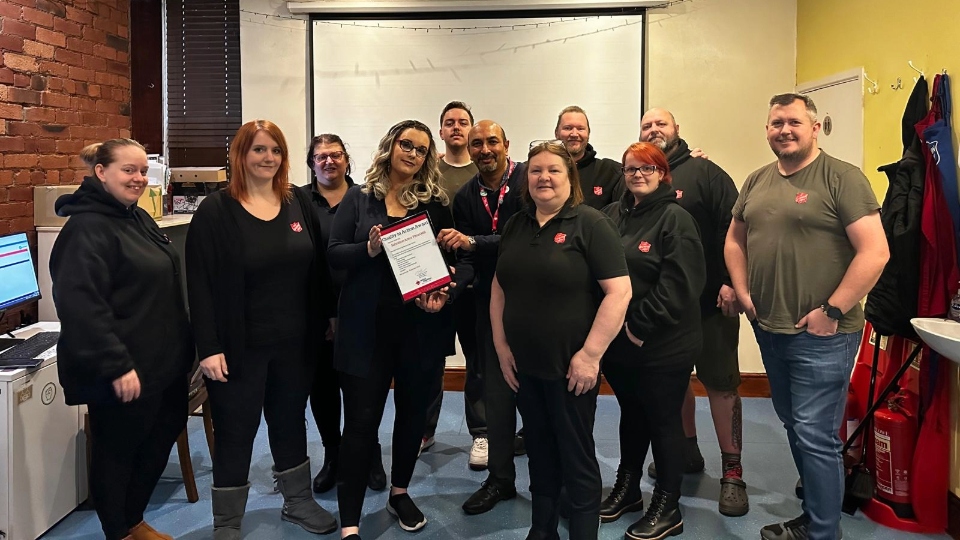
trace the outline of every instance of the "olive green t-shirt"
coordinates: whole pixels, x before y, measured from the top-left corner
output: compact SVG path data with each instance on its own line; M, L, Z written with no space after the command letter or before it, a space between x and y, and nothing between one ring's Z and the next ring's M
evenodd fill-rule
M439 168L441 175L440 184L447 194L451 203L451 205L455 195L459 189L479 172L477 166L472 162L462 166L457 166L451 165L440 159Z
M822 153L809 165L789 176L781 175L775 162L752 173L744 183L733 211L733 217L744 222L747 230L747 263L748 285L760 327L772 333L795 334L805 330L795 328L796 323L811 310L824 304L839 285L855 253L844 228L850 224L878 210L879 205L866 177L859 168ZM839 322L838 332L851 333L863 329L865 316L858 302Z

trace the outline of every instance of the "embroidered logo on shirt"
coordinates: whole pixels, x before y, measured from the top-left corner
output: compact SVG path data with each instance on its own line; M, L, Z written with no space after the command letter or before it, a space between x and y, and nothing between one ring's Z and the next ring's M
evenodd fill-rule
M677 199L681 199L683 196L683 190L676 190L676 197Z
M558 244L561 244L565 242L566 238L566 234L564 233L557 233L554 238L554 242Z
M649 252L651 248L651 244L650 243L642 240L638 246L638 248L641 252L645 253Z
M795 201L797 204L803 204L807 202L808 198L808 194L803 192L799 192L796 196Z
M295 221L290 224L291 229L295 232L300 233L303 229L299 221Z
M600 196L603 194L603 190L602 186L594 186L593 190L595 195Z

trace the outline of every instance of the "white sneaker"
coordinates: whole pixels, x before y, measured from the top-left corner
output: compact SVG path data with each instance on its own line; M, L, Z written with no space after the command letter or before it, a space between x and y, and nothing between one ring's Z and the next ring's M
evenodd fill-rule
M487 468L488 458L488 441L486 437L476 437L473 441L469 456L469 467L473 470L484 470Z

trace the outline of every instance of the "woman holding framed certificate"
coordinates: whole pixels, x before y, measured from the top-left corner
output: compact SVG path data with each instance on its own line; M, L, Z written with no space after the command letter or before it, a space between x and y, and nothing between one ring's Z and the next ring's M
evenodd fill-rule
M565 486L570 499L569 538L595 540L598 534L601 482L593 435L601 357L622 327L632 291L620 239L613 222L597 210L583 204L576 164L560 140L532 144L527 161L527 178L521 193L528 207L512 216L503 229L497 266L491 292L490 314L493 339L504 378L517 394L517 404L523 418L532 494L532 525L527 540L557 539L560 487Z
M400 527L408 531L420 530L428 521L407 493L419 449L428 406L437 389L428 386L440 382L432 375L454 350L454 324L452 310L445 305L457 295L457 281L465 287L472 279L472 267L457 263L454 254L437 252L436 231L454 226L448 199L439 183L438 154L430 129L420 121L408 120L392 126L380 142L363 185L349 188L333 221L328 256L332 269L348 272L340 295L338 331L335 336L335 368L340 371L345 420L340 449L338 498L343 539L359 540L359 523L371 455L377 448L377 433L392 380L396 413L394 425L391 488L386 509L398 519Z

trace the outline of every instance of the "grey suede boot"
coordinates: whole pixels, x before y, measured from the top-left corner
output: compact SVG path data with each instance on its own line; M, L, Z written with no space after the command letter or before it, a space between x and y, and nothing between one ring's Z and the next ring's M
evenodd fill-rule
M241 524L245 509L250 483L245 485L238 487L220 488L212 487L212 504L214 531L213 536L214 540L241 540Z
M279 490L284 498L281 519L297 524L309 532L317 534L327 534L337 530L338 524L335 518L314 500L311 485L310 463L308 459L299 466L280 472L273 470Z

